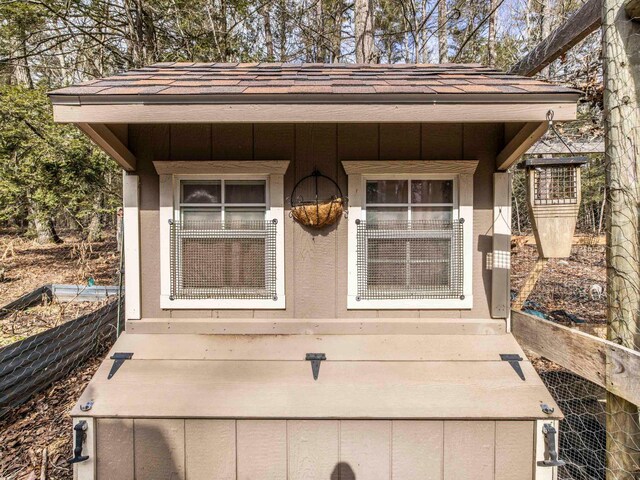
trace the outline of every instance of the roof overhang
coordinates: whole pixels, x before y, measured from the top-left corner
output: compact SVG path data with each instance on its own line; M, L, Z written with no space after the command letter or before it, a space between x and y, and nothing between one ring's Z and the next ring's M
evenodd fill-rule
M457 123L524 122L546 121L548 111L553 109L555 121L568 121L576 119L577 93L539 95L535 94L457 95L352 95L346 96L306 95L240 96L204 96L116 95L112 96L98 95L75 96L71 95L51 95L54 109L54 121L64 123L262 123L356 122L360 123L399 122Z

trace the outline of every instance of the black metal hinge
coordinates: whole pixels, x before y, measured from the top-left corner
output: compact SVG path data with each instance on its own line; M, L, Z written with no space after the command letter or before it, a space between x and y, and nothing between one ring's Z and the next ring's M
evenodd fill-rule
M314 380L318 380L320 366L320 362L326 360L326 355L323 353L307 353L305 359L307 361L311 361L312 371Z
M133 353L116 352L109 358L115 361L114 362L108 375L108 379L111 379L122 365L125 360L129 360L133 357Z
M519 362L524 359L518 354L500 354L501 361L507 361L515 371L524 382L526 380L523 371Z

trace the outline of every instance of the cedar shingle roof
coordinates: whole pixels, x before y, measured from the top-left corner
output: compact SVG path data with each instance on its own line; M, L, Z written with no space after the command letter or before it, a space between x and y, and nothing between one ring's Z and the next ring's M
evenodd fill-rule
M326 95L379 94L566 94L578 94L578 91L526 77L506 74L496 69L475 64L313 64L257 63L246 64L228 63L159 63L146 67L133 70L110 77L90 81L53 91L52 95L203 95L207 96L224 95L269 95L292 94Z

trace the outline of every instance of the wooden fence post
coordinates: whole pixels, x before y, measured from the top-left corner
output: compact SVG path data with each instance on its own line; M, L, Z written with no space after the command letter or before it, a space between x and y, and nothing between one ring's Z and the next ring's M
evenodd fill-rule
M630 348L636 348L636 337L638 333L640 302L640 250L638 236L638 207L640 198L638 170L640 165L638 101L634 76L631 56L635 55L633 47L640 30L625 14L624 0L603 0L603 37L604 99L605 127L605 155L607 167L608 203L607 247L607 263L608 339ZM607 398L607 480L634 480L640 470L640 430L638 426L638 407L608 391Z

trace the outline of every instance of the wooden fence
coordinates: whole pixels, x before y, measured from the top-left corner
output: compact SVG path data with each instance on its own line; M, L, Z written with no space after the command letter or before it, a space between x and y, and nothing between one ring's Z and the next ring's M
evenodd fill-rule
M0 349L0 417L26 401L32 396L67 374L98 351L102 347L116 338L116 323L118 315L118 301L116 300L93 312L61 325L7 346Z
M604 388L608 391L636 405L640 405L640 352L571 328L512 309L512 333L523 347Z

